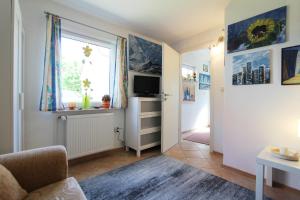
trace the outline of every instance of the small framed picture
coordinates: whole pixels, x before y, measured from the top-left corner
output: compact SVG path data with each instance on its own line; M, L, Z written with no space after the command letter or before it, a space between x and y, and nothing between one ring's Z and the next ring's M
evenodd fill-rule
M210 86L210 75L206 74L199 73L199 90L209 90Z
M186 102L195 102L195 82L193 81L188 80L184 80L182 85L183 89L183 101Z
M208 72L208 65L204 64L203 65L203 70L204 72Z
M284 48L282 50L282 70L281 74L282 78L281 81L282 85L299 85L300 83L300 45L296 46L295 46Z

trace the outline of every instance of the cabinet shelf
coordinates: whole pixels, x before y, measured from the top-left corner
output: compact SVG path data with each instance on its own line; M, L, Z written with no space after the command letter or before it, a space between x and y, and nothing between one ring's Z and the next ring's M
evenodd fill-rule
M152 133L159 132L161 129L161 127L159 126L155 127L154 127L143 129L140 130L140 135L143 135Z
M161 111L153 111L151 112L143 112L140 114L140 118L148 118L161 116Z
M140 149L141 150L147 149L150 148L157 146L161 144L161 141L157 141L155 142L141 146Z
M147 102L152 101L161 101L161 98L154 98L142 97L138 97L139 101Z

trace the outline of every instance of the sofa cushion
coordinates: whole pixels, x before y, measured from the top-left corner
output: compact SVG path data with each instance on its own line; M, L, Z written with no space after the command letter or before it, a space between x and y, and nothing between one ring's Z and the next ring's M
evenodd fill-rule
M0 200L22 200L27 196L27 192L21 187L15 178L11 173L10 171L6 169L3 165L0 164Z
M33 149L9 154L0 155L0 163L8 169L13 175L21 186L23 188L29 193L33 191L48 185L62 180L67 178L68 166L65 147L61 146L51 146L37 149Z
M86 198L81 189L78 183L75 178L72 177L49 185L41 188L30 193L29 194L27 198L24 200L56 200L60 199L67 200L86 200Z

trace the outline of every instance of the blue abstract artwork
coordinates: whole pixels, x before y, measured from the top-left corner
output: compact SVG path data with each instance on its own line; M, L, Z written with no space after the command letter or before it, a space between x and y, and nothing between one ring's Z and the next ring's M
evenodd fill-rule
M145 73L156 74L161 75L162 73L162 46L154 43L132 35L129 35L129 70L133 70L138 72Z
M243 85L262 84L266 84L270 83L270 57L271 51L269 50L263 50L265 51L260 51L243 55L234 56L233 59L233 67L232 84L235 85Z
M202 90L209 90L210 86L210 75L208 74L199 73L199 89Z
M280 8L264 13L242 21L232 24L228 26L228 35L227 52L230 53L246 50L274 44L286 42L286 23L287 7L285 6Z

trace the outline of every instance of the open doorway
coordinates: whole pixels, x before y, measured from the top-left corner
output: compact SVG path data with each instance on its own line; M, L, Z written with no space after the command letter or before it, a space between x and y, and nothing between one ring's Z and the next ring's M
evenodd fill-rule
M210 50L207 48L185 53L181 55L182 90L181 109L181 131L182 141L188 141L204 145L209 146L211 141L210 128Z

